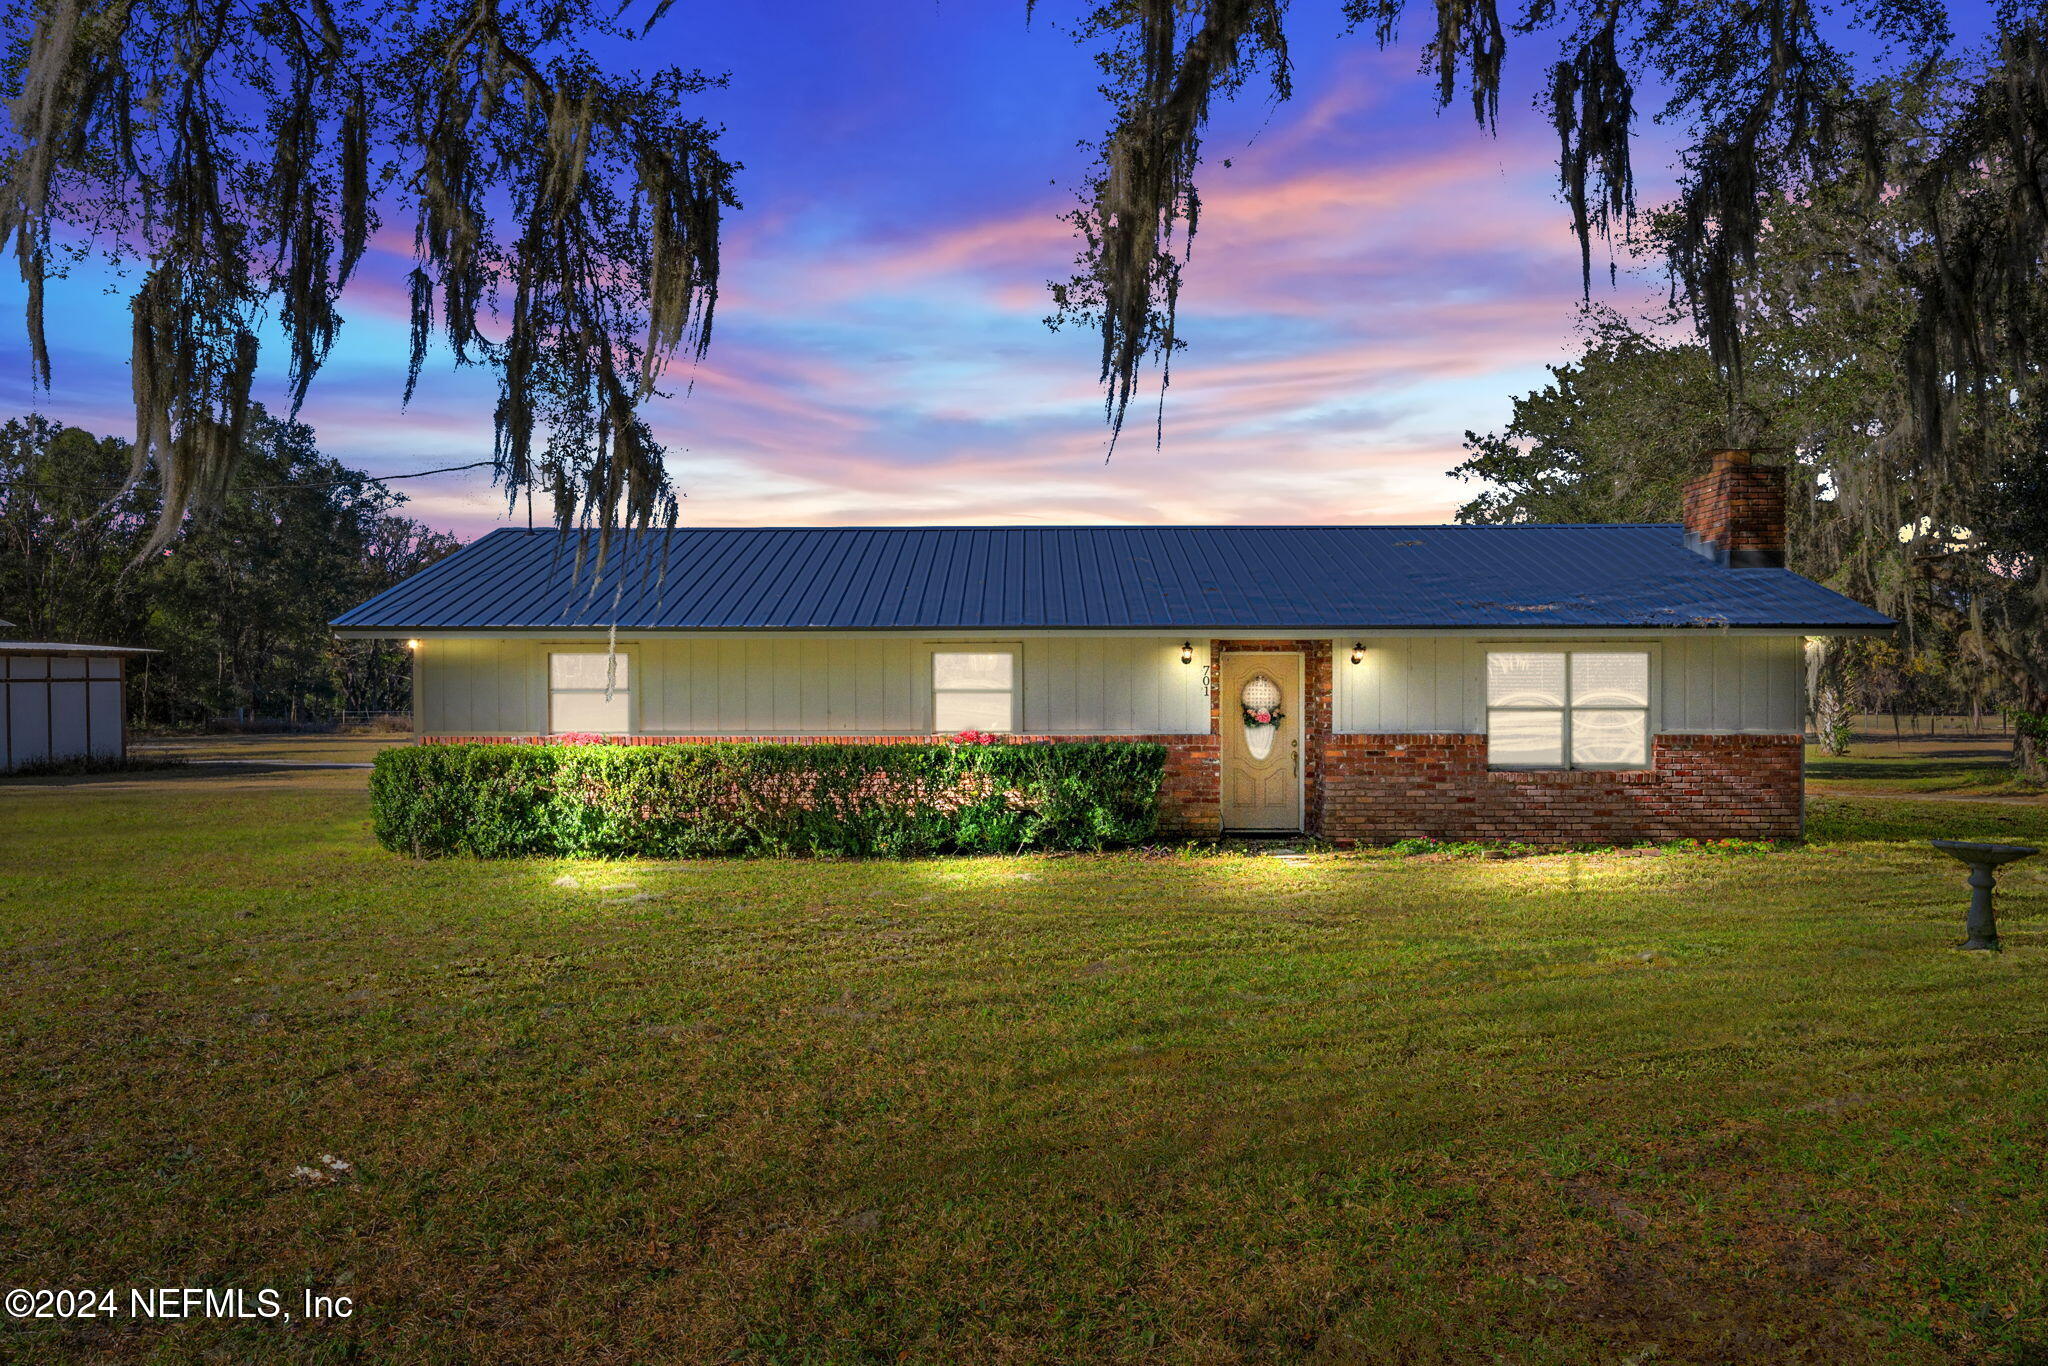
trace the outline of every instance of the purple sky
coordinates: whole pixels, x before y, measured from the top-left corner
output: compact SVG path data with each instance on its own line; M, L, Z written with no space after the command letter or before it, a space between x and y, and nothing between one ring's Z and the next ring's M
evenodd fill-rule
M711 354L652 414L691 524L1442 521L1472 489L1448 477L1465 429L1498 427L1512 395L1543 381L1542 366L1573 354L1579 309L1577 251L1553 188L1555 136L1531 105L1544 48L1512 48L1499 138L1478 130L1462 101L1439 116L1414 40L1381 55L1364 36L1339 37L1334 5L1295 8L1297 97L1277 109L1258 92L1222 114L1210 138L1204 214L1180 316L1190 346L1176 361L1162 450L1153 448L1149 398L1107 466L1093 335L1048 332L1046 279L1067 274L1075 248L1061 214L1086 163L1076 144L1104 122L1088 58L1046 19L1027 29L1020 4L919 0L863 6L828 0L700 8L684 0L637 60L729 68L733 87L703 100L741 162L744 210L729 221L725 284ZM392 233L342 304L349 323L304 412L328 452L381 475L489 457L493 381L433 359L410 409L401 411L407 236ZM51 287L55 392L33 395L19 326L0 329L0 402L112 433L128 430L125 302L83 272ZM417 517L471 535L510 519L482 471L403 483ZM1669 187L1667 142L1654 128L1638 159L1646 198ZM1595 298L1635 309L1658 297L1658 280L1624 275L1619 293L1597 287ZM282 355L265 356L265 395L281 393ZM18 318L21 286L6 273L0 309Z

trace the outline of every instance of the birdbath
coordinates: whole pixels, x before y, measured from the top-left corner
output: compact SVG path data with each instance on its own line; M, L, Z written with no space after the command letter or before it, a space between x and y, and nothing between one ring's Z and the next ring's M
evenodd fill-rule
M1970 866L1969 884L1972 889L1972 898L1966 921L1967 939L1961 949L1996 951L2000 949L1993 906L1994 868L2039 853L2039 849L2031 846L1936 839L1929 842L1935 847Z

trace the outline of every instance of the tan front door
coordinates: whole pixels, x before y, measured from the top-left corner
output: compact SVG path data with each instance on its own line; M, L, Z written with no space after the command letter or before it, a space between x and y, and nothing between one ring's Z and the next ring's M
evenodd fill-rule
M1228 831L1299 831L1302 827L1303 655L1298 652L1223 653L1221 663L1218 724L1221 734L1221 812L1223 828ZM1248 728L1243 715L1247 697L1262 703L1277 692L1275 724Z

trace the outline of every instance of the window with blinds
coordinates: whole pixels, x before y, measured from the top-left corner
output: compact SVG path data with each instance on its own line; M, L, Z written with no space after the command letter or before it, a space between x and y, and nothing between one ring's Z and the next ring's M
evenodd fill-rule
M1498 768L1632 769L1649 767L1649 654L1629 651L1497 651L1486 655L1488 765Z
M591 733L622 736L631 732L630 658L627 654L588 653L554 653L549 656L550 726L551 733Z
M934 651L932 653L933 733L952 734L968 730L1005 734L1016 730L1016 656L1014 650Z

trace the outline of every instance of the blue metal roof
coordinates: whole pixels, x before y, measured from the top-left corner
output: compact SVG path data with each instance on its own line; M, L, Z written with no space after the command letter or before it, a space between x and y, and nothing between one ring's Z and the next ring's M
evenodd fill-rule
M1679 525L1614 525L697 529L620 534L601 583L574 569L575 532L499 529L334 620L335 628L403 633L450 629L799 630L1106 629L1360 631L1376 628L1616 628L1761 627L1823 631L1886 628L1890 618L1785 569L1722 567L1687 549Z

